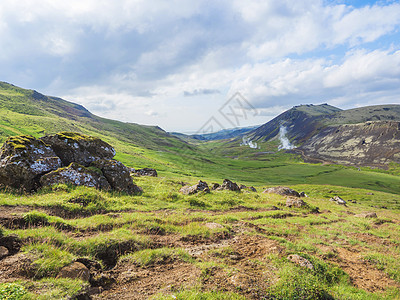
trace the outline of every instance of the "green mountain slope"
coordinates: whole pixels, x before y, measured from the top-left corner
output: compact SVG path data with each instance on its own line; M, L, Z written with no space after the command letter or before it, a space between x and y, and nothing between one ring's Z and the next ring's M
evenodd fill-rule
M99 137L114 146L117 152L116 158L128 166L136 168L149 167L156 168L160 176L176 180L193 182L199 179L204 179L209 181L220 182L226 178L248 185L279 185L324 183L352 187L358 187L400 194L400 177L387 174L382 174L365 169L361 173L355 169L338 166L329 166L309 164L304 164L293 155L281 152L271 153L268 145L258 149L236 146L240 153L227 157L224 151L227 143L215 142L205 142L195 145L190 144L168 134L160 128L116 121L98 117L92 114L83 107L58 98L45 96L37 92L16 87L6 83L0 83L0 141L9 136L21 134L30 134L36 137L61 131L75 131ZM326 106L321 110L320 106L312 108L314 115L335 109ZM303 106L296 111L302 113Z

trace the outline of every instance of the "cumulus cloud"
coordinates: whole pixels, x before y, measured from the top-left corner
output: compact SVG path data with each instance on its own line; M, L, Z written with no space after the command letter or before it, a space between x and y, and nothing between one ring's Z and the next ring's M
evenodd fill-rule
M22 0L18 1L2 0L0 4L0 79L20 86L63 97L84 105L96 114L120 120L161 126L168 130L195 130L217 113L219 108L236 92L240 92L261 112L251 124L266 122L271 117L294 105L326 102L343 107L390 102L399 104L400 56L399 52L400 4L394 1L377 1L367 5L349 6L340 1L305 0L295 1L226 0L213 2L173 0L169 1L119 0L112 1L98 0Z

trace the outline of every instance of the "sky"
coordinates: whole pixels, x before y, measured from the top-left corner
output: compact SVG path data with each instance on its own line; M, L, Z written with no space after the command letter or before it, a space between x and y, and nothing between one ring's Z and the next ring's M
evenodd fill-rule
M0 0L0 80L81 104L95 114L120 121L159 126L168 131L195 133L234 127L262 124L295 105L327 103L344 109L377 104L400 104L400 1L280 0L183 1L179 0Z

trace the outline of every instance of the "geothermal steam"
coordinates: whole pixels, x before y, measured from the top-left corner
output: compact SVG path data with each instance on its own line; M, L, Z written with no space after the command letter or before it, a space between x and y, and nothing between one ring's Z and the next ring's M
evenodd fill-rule
M282 149L286 150L290 150L296 148L293 144L291 144L287 136L287 128L284 126L280 126L279 134L279 138L281 143L278 148L278 150L282 150Z

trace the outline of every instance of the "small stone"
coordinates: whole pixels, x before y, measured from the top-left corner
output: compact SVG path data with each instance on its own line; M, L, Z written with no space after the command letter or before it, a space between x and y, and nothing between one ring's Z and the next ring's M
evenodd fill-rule
M224 226L218 223L212 222L208 222L210 223L206 223L205 226L210 229L224 228Z
M57 278L63 278L80 279L84 281L89 281L90 277L90 273L88 268L83 264L79 262L75 262L63 268L62 268L59 273L58 272Z
M331 198L330 197L329 201L335 202L340 205L346 205L346 201L342 199L342 198L338 196L335 196Z
M178 191L185 195L191 195L201 191L202 191L209 194L210 190L207 183L203 181L199 180L199 181L196 185L190 186L185 186L183 187Z
M263 191L263 193L274 193L279 195L286 196L300 197L300 194L296 191L288 187L277 186L279 187L275 187L269 188Z
M288 197L286 201L286 207L294 207L299 208L307 206L307 203L302 200L298 198L292 197Z
M299 193L300 197L308 197L308 195L303 191Z
M3 246L0 246L0 259L1 259L9 255L9 252L7 248Z
M374 212L370 212L366 213L358 214L354 215L354 217L367 218L377 218L377 214Z
M295 263L301 266L301 267L305 267L311 270L314 270L314 267L310 261L296 254L295 254L287 256L287 259L294 263Z

